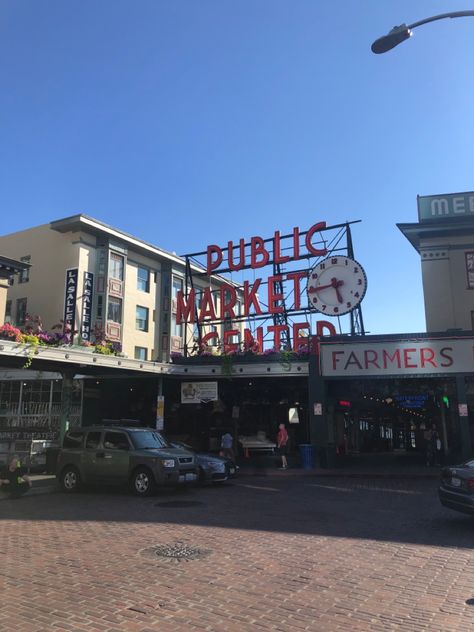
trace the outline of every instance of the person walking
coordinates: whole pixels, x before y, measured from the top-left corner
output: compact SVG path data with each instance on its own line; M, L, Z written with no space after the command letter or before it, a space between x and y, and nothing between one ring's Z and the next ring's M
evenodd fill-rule
M230 432L226 431L224 435L222 436L221 441L221 455L227 458L234 460L233 443L233 438Z
M281 456L282 462L280 469L288 469L287 457L288 441L289 437L285 426L282 422L279 426L279 430L277 436L277 442L278 454Z
M9 498L14 499L21 497L24 494L31 488L32 482L25 472L27 472L26 468L22 467L18 455L13 455L8 466L0 475L0 486L2 490L9 494Z

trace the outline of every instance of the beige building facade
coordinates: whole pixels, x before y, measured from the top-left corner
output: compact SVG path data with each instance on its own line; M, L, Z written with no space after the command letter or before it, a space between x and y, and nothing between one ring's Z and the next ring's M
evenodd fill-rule
M474 192L468 192L418 197L419 223L398 224L399 228L420 255L427 332L466 331L474 330Z
M176 323L176 296L178 291L186 289L184 259L88 216L81 214L0 237L0 251L5 255L28 263L31 267L10 285L5 307L5 320L19 326L24 324L26 315L39 316L46 330L63 321L75 332L74 342L83 343L94 342L101 331L108 340L117 343L128 357L150 361L167 361L172 352L183 352L185 343L192 346L197 326ZM216 304L220 284L230 282L222 277L212 277L212 284L216 291ZM203 287L196 286L197 296L210 280L202 276ZM209 333L212 325L204 325L200 334Z

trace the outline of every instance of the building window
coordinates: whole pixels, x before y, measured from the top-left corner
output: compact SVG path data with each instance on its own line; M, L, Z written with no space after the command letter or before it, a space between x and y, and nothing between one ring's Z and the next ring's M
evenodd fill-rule
M11 299L6 301L5 318L5 323L11 323L12 321L12 303Z
M172 298L176 298L178 292L183 290L183 281L181 278L173 277L172 286Z
M109 277L122 281L123 281L124 261L123 257L114 253L110 253L110 258Z
M139 360L143 360L146 361L147 359L147 348L143 347L137 347L136 345L135 349L134 354L135 359Z
M24 325L26 319L27 307L27 298L17 299L16 306L16 325L19 326Z
M29 273L30 271L29 266L28 268L22 269L19 274L18 283L25 283L29 281ZM27 256L21 257L20 261L25 263L29 263L31 260L31 256L29 255Z
M137 272L137 289L144 292L149 292L150 288L150 271L146 268L138 267Z
M122 320L122 303L121 299L116 298L112 297L109 297L107 316L108 320L112 321L116 323L121 324Z
M102 319L103 317L103 295L97 295L97 304L96 311L97 319Z
M148 327L149 309L141 306L136 306L136 329L138 330L148 332Z
M466 252L465 255L466 266L467 284L468 289L474 289L474 252Z
M471 311L471 328L474 332L474 311Z
M177 324L176 319L176 314L173 314L171 320L171 335L179 337L182 337L183 333L183 325L181 324Z

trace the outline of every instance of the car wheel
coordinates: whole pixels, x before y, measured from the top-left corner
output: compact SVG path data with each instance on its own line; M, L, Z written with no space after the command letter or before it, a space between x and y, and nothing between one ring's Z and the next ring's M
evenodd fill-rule
M138 468L132 475L131 485L133 493L137 496L141 497L145 497L153 494L156 490L156 484L152 473L149 469L145 468Z
M79 471L75 467L71 466L66 466L62 471L60 480L62 489L64 492L71 493L76 492L80 487L81 483L81 479Z

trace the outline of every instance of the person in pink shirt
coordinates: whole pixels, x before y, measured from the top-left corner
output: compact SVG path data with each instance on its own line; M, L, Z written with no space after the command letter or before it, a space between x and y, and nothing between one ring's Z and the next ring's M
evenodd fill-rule
M287 459L288 439L288 434L285 426L282 422L279 426L279 430L277 436L277 443L278 453L281 457L282 461L281 469L287 469L288 467Z

